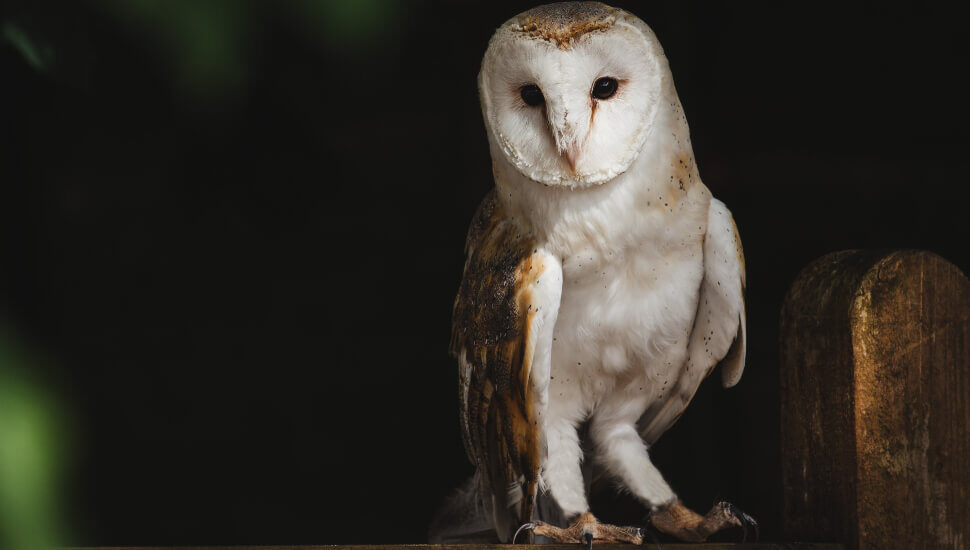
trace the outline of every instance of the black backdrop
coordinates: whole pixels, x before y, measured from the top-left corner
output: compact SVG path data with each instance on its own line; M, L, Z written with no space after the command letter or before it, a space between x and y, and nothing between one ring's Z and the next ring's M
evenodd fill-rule
M271 544L421 542L435 506L472 471L461 447L456 410L456 367L447 354L451 303L461 275L463 236L474 209L491 184L488 151L474 83L492 29L531 3L502 0L474 5L427 2L389 5L362 37L320 36L242 3L229 12L241 47L208 67L194 81L167 59L155 23L112 17L100 3L13 3L0 12L42 38L55 60L39 71L9 39L1 48L2 137L0 308L29 345L46 356L45 377L62 397L74 436L65 501L74 544ZM716 3L619 2L651 24L664 46L689 120L701 178L735 213L748 258L749 357L745 377L734 390L706 382L685 416L654 448L653 457L689 506L704 510L718 498L730 499L762 521L767 539L780 537L781 506L777 321L783 294L801 266L825 252L859 247L918 247L938 252L967 272L966 176L968 61L964 20L943 6L924 3ZM644 513L634 507L615 517L636 522Z

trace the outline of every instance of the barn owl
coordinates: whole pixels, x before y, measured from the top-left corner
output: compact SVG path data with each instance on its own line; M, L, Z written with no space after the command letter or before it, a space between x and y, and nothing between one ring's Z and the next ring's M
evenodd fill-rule
M584 478L583 447L589 448L596 465L649 508L652 526L682 540L701 541L723 528L753 523L750 517L724 502L702 516L684 506L651 460L647 449L681 416L701 382L720 363L723 386L734 386L742 374L745 352L744 262L737 230L729 210L702 184L693 155L687 122L663 51L653 32L635 15L598 3L561 3L538 7L510 19L495 32L483 57L478 84L496 184L476 212L467 237L464 274L453 310L452 351L459 363L460 415L465 447L477 470L476 481L464 493L485 497L488 522L500 540L509 541L520 527L559 542L642 542L643 530L600 523L590 511Z

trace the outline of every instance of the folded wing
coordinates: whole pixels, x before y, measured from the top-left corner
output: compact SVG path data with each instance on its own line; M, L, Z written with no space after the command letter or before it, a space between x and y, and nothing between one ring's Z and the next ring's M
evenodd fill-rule
M642 438L650 445L676 422L687 406L701 383L719 363L722 368L722 384L729 388L739 381L744 368L746 346L745 281L744 259L739 236L731 214L722 202L712 198L710 204L708 226L704 244L704 276L701 283L697 310L688 348L688 361L681 370L673 389L664 400L649 409L640 422Z
M493 191L485 198L472 223L466 245L467 256L462 283L454 304L451 351L459 360L460 416L465 447L471 461L477 466L485 494L491 495L496 528L500 538L506 542L517 525L531 519L538 484L542 445L542 413L547 405L552 334L560 302L562 283L561 267L557 259L539 250L534 240L506 216Z

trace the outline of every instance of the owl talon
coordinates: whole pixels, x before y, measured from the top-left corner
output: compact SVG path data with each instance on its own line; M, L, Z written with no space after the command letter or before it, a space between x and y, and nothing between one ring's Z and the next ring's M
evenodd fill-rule
M749 529L753 527L756 541L760 536L757 522L750 516L728 502L719 502L704 516L699 515L687 508L678 500L673 503L651 513L650 520L657 529L684 541L691 542L703 542L711 535L727 528L734 527L741 527L744 533L743 538L747 539Z
M749 528L753 528L754 532L754 542L759 542L760 536L759 525L755 519L741 510L736 506L730 503L724 503L731 514L740 524L743 534L742 543L746 542L749 532Z
M513 536L512 544L515 544L518 536L524 530L528 531L532 531L536 528L537 524L534 522L528 522L521 525L517 530Z
M643 528L638 528L637 533L643 541L648 535L651 540L656 546L658 550L662 550L661 544L655 533L651 530Z
M638 545L642 544L645 531L639 528L631 527L622 527L600 523L596 519L592 514L586 513L577 518L567 528L562 528L540 521L526 523L519 527L512 539L514 544L520 532L525 531L531 531L536 535L548 538L559 543L581 543L586 544L587 550L591 550L594 542L628 543Z

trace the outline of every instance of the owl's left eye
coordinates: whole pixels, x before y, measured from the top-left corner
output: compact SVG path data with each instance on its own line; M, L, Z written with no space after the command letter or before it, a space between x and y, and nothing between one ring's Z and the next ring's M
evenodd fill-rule
M604 77L598 79L594 84L591 93L592 97L603 100L608 99L615 95L618 88L618 81L614 78L608 77Z
M527 105L532 106L536 106L541 105L544 101L544 97L539 86L532 84L521 86L520 92L520 96Z

